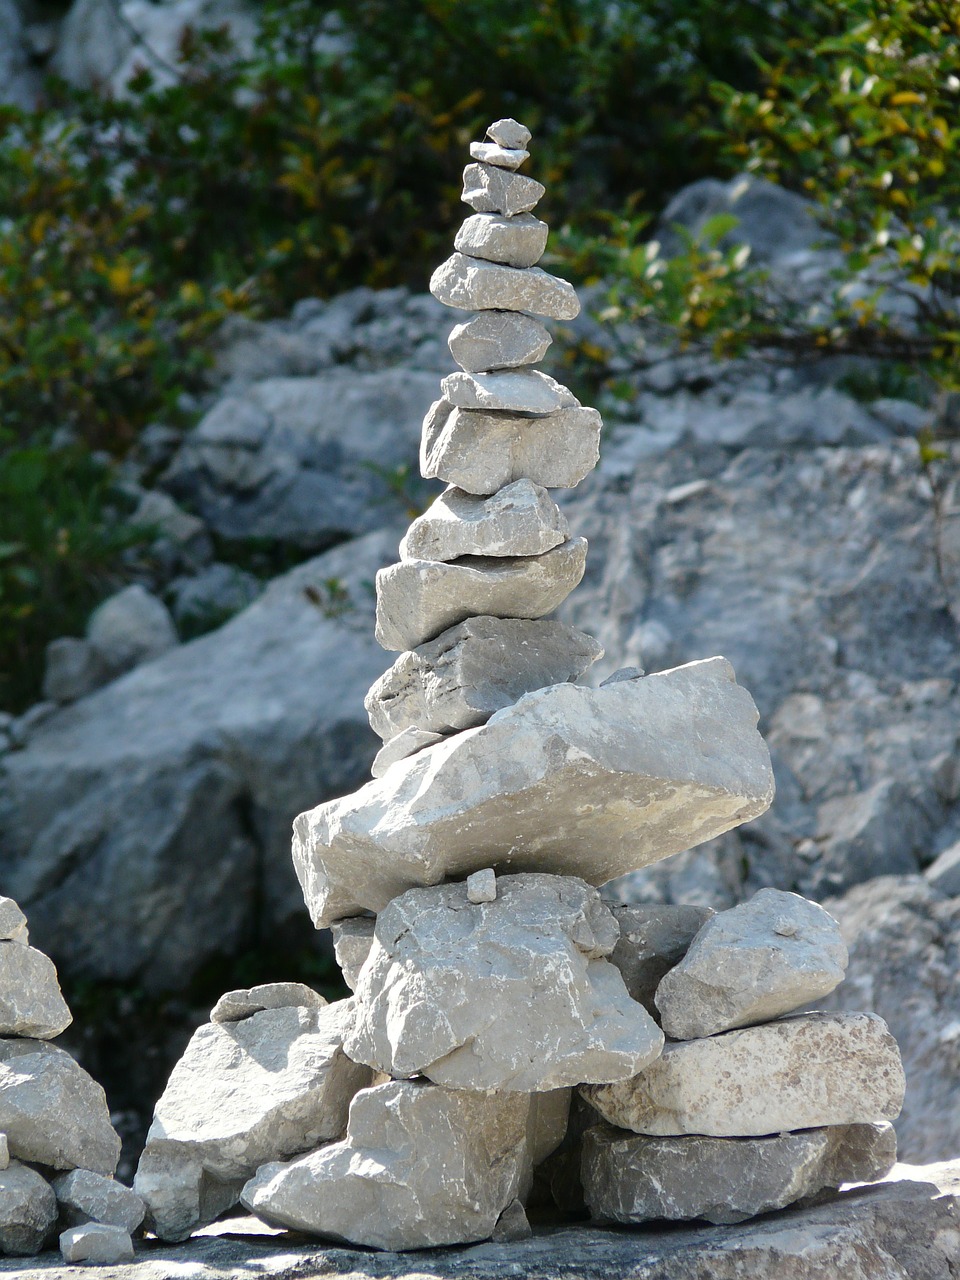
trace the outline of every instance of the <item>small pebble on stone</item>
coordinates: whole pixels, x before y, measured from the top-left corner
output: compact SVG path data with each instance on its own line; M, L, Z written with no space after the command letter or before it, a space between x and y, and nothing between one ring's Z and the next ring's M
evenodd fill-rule
M495 901L497 896L495 872L493 868L485 868L468 876L466 882L467 899L470 903L477 904Z

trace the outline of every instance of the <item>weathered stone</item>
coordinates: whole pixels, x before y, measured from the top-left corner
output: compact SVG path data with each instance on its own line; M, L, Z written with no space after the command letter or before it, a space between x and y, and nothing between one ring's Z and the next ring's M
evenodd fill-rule
M60 1209L60 1216L65 1225L75 1227L92 1222L117 1227L130 1234L137 1230L144 1218L145 1207L140 1197L132 1190L121 1183L88 1170L79 1169L57 1176L52 1184Z
M682 959L697 933L714 913L710 907L657 905L610 905L620 928L621 937L609 959L620 971L631 998L640 1003L659 1021L659 1013L654 1002L654 995L661 980L668 971Z
M890 1124L850 1124L757 1138L653 1137L630 1134L606 1125L595 1126L584 1133L582 1171L585 1199L595 1221L633 1224L662 1219L675 1220L700 1219L719 1224L740 1222L848 1182L873 1182L886 1175L896 1161L896 1135Z
M872 1014L822 1014L796 1016L703 1039L666 1044L662 1057L630 1081L607 1085L584 1085L583 1095L610 1123L641 1133L660 1135L693 1134L740 1137L831 1125L870 1123L896 1118L903 1102L904 1080L898 1047L882 1019Z
M209 1023L197 1029L158 1102L134 1184L145 1203L151 1226L162 1239L183 1239L196 1227L216 1217L238 1199L243 1184L262 1163L307 1150L344 1132L351 1097L371 1081L370 1071L348 1060L342 1049L344 1035L355 1017L353 1002L348 1000L320 1008L289 1007L266 1009L234 1024Z
M356 988L359 972L366 960L372 947L376 920L371 916L361 916L335 922L330 926L336 958L342 972L345 983L353 992Z
M603 653L594 638L554 620L508 619L474 616L442 633L437 639L401 655L390 669L372 686L364 701L373 730L386 740L413 725L445 734L480 725L525 694L541 688L578 679Z
M544 553L569 538L569 527L565 518L546 490L526 478L514 482L488 497L467 493L452 486L442 493L425 513L413 521L400 545L402 559L422 559L448 562L466 555L504 556L532 556Z
M673 1040L689 1040L773 1019L829 994L842 981L849 957L837 923L821 906L795 894L770 888L759 891L751 900L712 917L697 935L683 959L663 978L655 997L664 1030Z
M532 137L530 130L512 118L503 118L492 123L487 130L487 135L502 147L514 149L527 147Z
M938 856L930 866L926 868L924 875L929 884L939 892L948 897L960 897L960 840Z
M9 1167L10 1161L8 1137L5 1133L0 1133L0 1170L5 1169Z
M545 193L545 186L533 179L487 163L477 162L466 166L463 173L463 184L462 201L478 211L514 215L532 210Z
M120 1226L90 1222L71 1227L60 1234L59 1246L64 1261L71 1264L88 1264L111 1265L134 1260L134 1251L131 1235Z
M477 213L467 218L458 231L454 242L456 250L468 256L499 263L520 269L532 267L539 261L545 249L549 230L548 225L530 213L510 217L489 213Z
M0 1173L0 1254L29 1255L40 1253L57 1221L57 1202L53 1191L42 1176L34 1170L14 1161Z
M544 326L535 318L516 312L483 311L469 321L454 327L448 339L449 350L460 367L469 372L480 372L533 364L542 359L552 340Z
M432 295L446 305L466 310L492 310L524 312L557 320L571 320L579 314L580 304L573 285L536 267L520 269L455 252L433 272L429 285ZM511 181L527 181L516 176Z
M514 1200L501 1214L491 1235L493 1243L511 1243L531 1238L533 1231L520 1200Z
M596 466L599 456L600 415L595 409L579 407L563 409L544 417L530 418L506 413L456 409L442 399L432 407L424 421L420 452L421 471L426 478L438 478L474 494L488 495L523 477L546 488L574 488Z
M425 748L441 741L443 735L409 726L385 743L376 756L371 767L371 773L374 778L381 778L393 764L408 757Z
M403 762L353 794L303 813L295 822L294 865L317 928L347 916L379 911L404 890L493 866L499 871L538 871L580 876L594 885L689 848L764 812L773 798L773 781L767 749L756 729L757 708L724 659L711 659L598 691L565 683L530 693L480 727L457 734Z
M376 578L377 604L376 639L384 649L403 651L413 649L470 616L487 615L502 617L538 618L555 610L583 578L587 549L585 538L567 541L540 556L514 557L463 556L455 564L423 560L402 561L378 571Z
M109 598L95 609L87 624L87 639L98 660L112 677L164 653L178 644L178 638L170 613L162 601L138 584L132 584Z
M111 1125L104 1091L66 1052L44 1041L31 1039L0 1039L0 1131L6 1132L11 1156L57 1169L86 1168L105 1175L113 1175L120 1154L120 1139Z
M517 169L528 158L530 153L526 150L522 149L505 148L495 143L471 142L469 148L471 157L481 163L495 166L512 171Z
M579 402L567 388L539 370L515 370L471 374L464 372L455 372L442 379L441 388L444 398L455 407L520 413L545 416L564 408L579 407Z
M13 941L25 946L29 943L27 924L27 918L17 904L12 898L0 896L0 941Z
M61 994L55 966L47 956L32 947L22 945L16 940L0 941L0 1036L15 1035L49 1040L60 1034L72 1021L72 1015Z
M42 692L45 699L60 704L70 703L86 695L102 685L110 678L110 672L99 660L89 641L75 637L64 636L55 638L46 646Z
M485 868L468 876L465 881L467 901L472 904L488 903L496 900L497 895L496 876L494 868Z
M223 1024L241 1021L266 1009L291 1008L320 1009L329 1004L325 998L305 985L297 982L259 984L253 988L230 991L220 997L210 1014L210 1022Z
M471 902L463 883L411 890L397 898L378 916L373 947L357 985L358 1019L344 1046L350 1056L392 1076L423 1075L450 1088L535 1092L567 1087L583 1081L627 1079L660 1054L664 1037L644 1009L630 1000L618 971L603 958L613 950L620 932L596 890L573 877L530 874L498 877L495 901Z

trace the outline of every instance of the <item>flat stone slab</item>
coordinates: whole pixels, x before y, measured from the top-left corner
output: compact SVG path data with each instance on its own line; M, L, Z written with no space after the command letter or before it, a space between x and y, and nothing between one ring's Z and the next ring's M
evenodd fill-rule
M448 562L466 555L502 556L539 556L569 538L569 526L559 508L543 487L523 478L488 496L476 495L451 487L439 496L424 514L413 521L400 545L400 558L434 560Z
M681 961L698 932L715 913L711 908L688 905L611 905L622 935L610 958L620 971L631 997L640 1003L659 1021L659 1012L654 1001L656 991L665 974Z
M512 171L517 169L528 158L530 153L524 149L508 148L503 147L496 143L471 142L469 149L472 158L482 163L492 165Z
M466 556L451 564L425 560L402 561L377 571L376 640L386 650L403 651L413 649L469 617L483 615L502 617L538 618L555 610L583 578L588 543L582 537L567 541L540 556L514 557Z
M466 883L411 890L392 901L377 918L373 947L356 986L357 1020L344 1045L350 1057L394 1077L421 1075L451 1088L537 1092L572 1086L587 1080L616 1080L630 1077L660 1054L664 1036L644 1009L630 999L618 970L606 960L619 938L618 924L595 890L578 878L536 874L496 876L494 900L471 901Z
M453 408L447 400L436 401L424 420L420 452L421 473L427 478L437 478L474 494L488 495L523 477L546 488L573 488L593 470L599 458L600 414L593 408L572 407L541 417L531 418L499 412Z
M510 370L480 373L455 372L441 379L441 390L444 398L456 408L511 412L543 416L564 408L579 407L579 402L569 389L539 370Z
M364 701L373 730L386 741L412 726L440 733L450 733L484 724L493 713L512 704L528 692L577 679L604 653L601 645L592 637L553 619L511 619L477 616L458 624L428 643L402 654L371 688Z
M215 1023L229 1023L241 1021L266 1009L287 1008L321 1009L329 1003L323 996L303 984L294 982L260 984L252 988L233 990L220 997L210 1014L210 1022Z
M528 694L481 725L420 752L357 792L299 815L294 826L294 863L309 911L318 929L344 917L381 911L391 899L410 888L462 877L491 865L499 871L537 871L578 876L596 885L691 847L764 812L772 801L774 786L768 751L756 728L758 711L725 659L716 658L595 690L563 683Z
M545 193L545 186L533 179L481 161L467 165L463 172L463 191L460 199L477 211L514 215L532 210Z
M371 773L374 778L382 777L391 766L425 748L434 745L442 740L443 735L413 727L405 729L385 743L375 757L371 767Z
M571 320L579 314L580 304L573 285L536 267L520 269L455 252L434 271L429 284L430 292L443 304L465 310L493 310L522 312L558 320ZM518 175L510 181L527 181Z
M0 1036L20 1036L41 1039L53 1039L72 1023L72 1016L60 990L56 969L52 961L39 950L13 939L0 942Z
M894 1119L902 1108L904 1079L898 1046L879 1016L859 1013L815 1013L732 1031L705 1039L667 1043L661 1057L632 1080L620 1084L583 1086L582 1095L610 1123L635 1132L657 1135L699 1134L718 1137L747 1137L831 1125L871 1123Z
M476 213L464 221L456 235L454 243L456 250L468 256L495 262L521 269L534 266L540 259L545 249L549 231L547 224L529 213L508 217L492 213Z

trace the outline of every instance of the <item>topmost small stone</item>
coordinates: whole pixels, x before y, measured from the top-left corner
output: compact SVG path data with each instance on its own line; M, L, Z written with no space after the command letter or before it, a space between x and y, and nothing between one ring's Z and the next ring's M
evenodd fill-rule
M512 149L525 149L530 141L532 136L530 131L524 126L512 118L504 118L494 122L489 126L487 133L489 137L503 148Z

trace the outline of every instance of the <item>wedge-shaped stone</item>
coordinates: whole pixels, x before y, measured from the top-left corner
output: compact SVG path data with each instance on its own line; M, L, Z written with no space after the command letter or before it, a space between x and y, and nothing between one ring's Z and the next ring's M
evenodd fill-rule
M494 143L470 142L470 156L476 161L513 171L517 169L528 158L530 153L523 149L506 148Z
M14 941L24 945L28 944L27 920L17 903L11 898L0 896L0 941Z
M655 993L665 974L682 960L697 933L715 913L710 907L656 904L652 905L613 905L612 909L619 925L621 936L610 958L620 971L631 997L640 1003L659 1021L659 1013L654 1002Z
M351 1097L372 1080L370 1071L346 1058L341 1044L354 1019L353 1001L346 1000L320 1008L291 1007L269 1008L234 1023L207 1023L197 1030L175 1068L157 1105L135 1180L135 1189L145 1202L150 1223L161 1239L181 1239L237 1202L243 1184L262 1163L310 1149L344 1133Z
M45 1041L30 1039L0 1039L0 1131L6 1133L11 1156L55 1169L85 1168L110 1176L115 1171L120 1152L120 1139L112 1127L103 1090L69 1054Z
M294 982L259 984L253 988L230 991L220 997L210 1014L210 1022L215 1023L229 1023L241 1021L266 1009L293 1008L319 1009L325 1007L328 1002L324 997L303 984Z
M465 555L501 556L529 556L540 555L566 540L570 534L567 521L545 489L529 480L523 479L514 482L488 497L470 494L455 487L448 488L425 513L412 523L400 545L401 558L449 562Z
M394 664L372 687L364 700L373 730L387 741L412 725L448 734L485 723L493 713L516 702L522 695L548 686L576 680L604 653L601 645L589 635L554 620L501 619L485 616L473 617L442 633L437 639L401 655Z
M544 1103L519 1093L489 1094L451 1090L423 1081L391 1081L358 1093L351 1106L347 1137L287 1164L275 1163L264 1166L243 1190L242 1203L265 1221L353 1244L389 1250L405 1250L486 1240L492 1233L502 1212L528 1188L532 1165L561 1141L567 1097L547 1095L546 1109L556 1114L545 1124Z
M337 962L340 966L345 983L351 991L355 991L359 974L372 948L376 920L371 916L342 920L331 925L331 931Z
M72 1022L72 1015L61 994L55 966L42 952L13 940L0 942L0 1034L49 1039L58 1035Z
M629 998L618 970L606 960L620 936L616 921L595 890L578 878L536 874L497 876L495 901L470 902L465 883L410 890L396 899L378 916L372 951L359 977L356 995L359 1018L344 1044L349 1056L393 1077L421 1075L452 1088L541 1092L591 1081L627 1079L660 1054L664 1036L645 1010Z
M510 217L489 213L477 213L466 219L458 231L454 242L456 250L466 255L522 269L534 266L540 259L545 249L549 230L548 225L530 213Z
M57 1202L53 1191L42 1176L34 1170L15 1161L0 1173L0 1254L33 1255L41 1252L51 1235L57 1220Z
M849 956L837 923L822 907L795 894L771 888L760 890L752 899L711 918L696 937L683 959L664 977L655 995L664 1031L673 1039L687 1040L773 1019L829 994L843 979Z
M461 200L477 211L514 215L532 210L545 193L545 187L536 180L488 163L478 162L467 165L463 172L463 189Z
M563 408L578 407L579 403L567 388L539 370L515 370L472 374L464 372L453 373L442 380L441 387L444 398L458 408L512 412L544 416Z
M582 1094L611 1124L640 1133L660 1135L697 1134L720 1137L760 1136L785 1131L832 1125L872 1123L896 1118L903 1103L904 1079L898 1047L882 1019L869 1013L815 1013L732 1031L705 1039L667 1043L661 1058L631 1080L612 1085L585 1085Z
M652 1137L630 1134L603 1124L584 1133L581 1171L586 1201L594 1221L633 1224L662 1219L673 1220L703 1219L716 1224L738 1223L756 1215L786 1207L800 1199L847 1182L872 1182L885 1176L896 1161L896 1135L890 1124L852 1124L758 1138Z
M401 651L413 649L466 618L479 615L503 617L538 618L555 610L583 578L587 549L586 539L580 538L567 541L540 556L516 557L465 556L451 563L422 560L403 561L377 571L376 639L384 649Z
M79 1226L91 1222L118 1227L129 1234L136 1230L144 1219L145 1207L139 1196L131 1189L113 1179L85 1170L74 1170L57 1177L52 1183L60 1208L60 1216L65 1226Z
M386 743L375 756L370 772L374 778L382 777L391 766L425 748L433 745L442 740L442 735L414 727L405 729Z
M384 778L299 816L294 828L294 864L316 927L369 911L378 912L407 888L462 877L491 865L500 872L539 871L578 876L596 885L700 843L762 813L771 803L774 788L768 750L756 730L758 714L750 695L736 684L730 663L717 658L595 690L563 683L529 694L494 715L485 725L453 736L397 765Z
M566 408L544 417L528 418L513 414L457 409L443 400L436 402L424 420L420 456L421 473L427 478L438 478L473 494L488 495L523 477L546 488L572 488L596 467L599 456L600 415L594 408Z
M435 270L430 281L430 292L445 305L466 310L502 310L523 312L559 320L571 320L579 314L580 304L573 285L536 267L520 269L472 257L456 252ZM512 181L525 180L517 176Z
M130 1234L117 1226L90 1222L69 1228L59 1236L59 1247L64 1261L70 1264L117 1265L134 1259L134 1249Z
M469 372L481 372L533 364L542 359L552 340L546 328L535 318L516 312L483 311L469 321L454 327L448 339L449 350L462 369Z
M502 147L509 148L527 148L532 136L530 130L512 118L503 118L492 123L487 130L487 135Z

